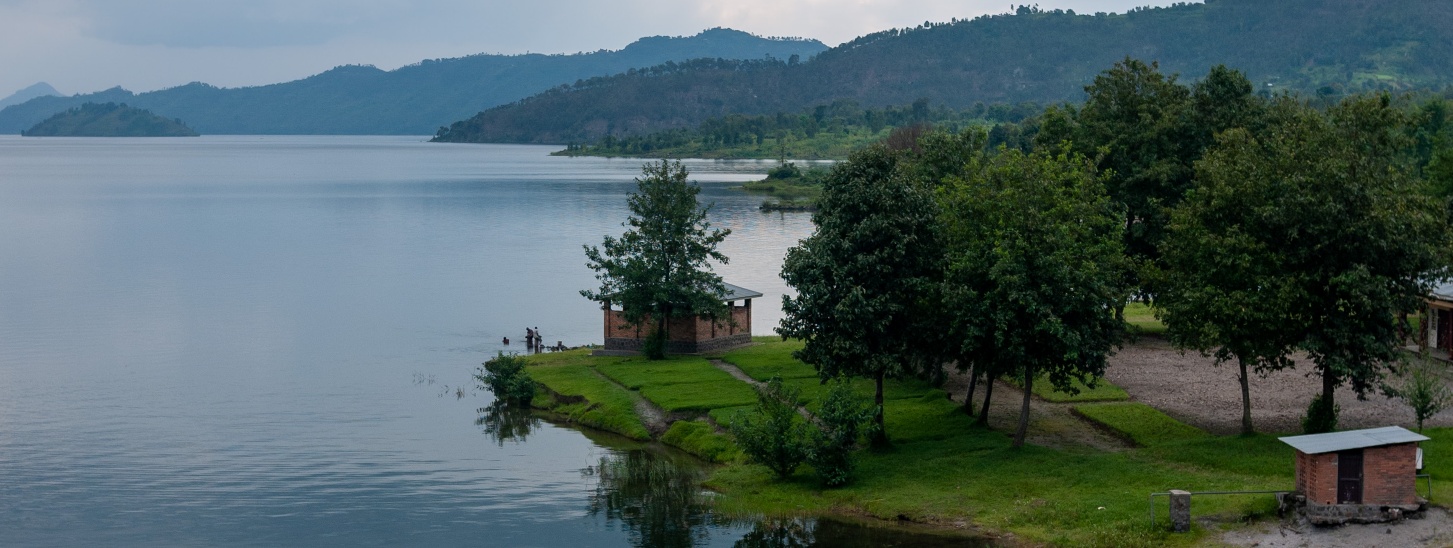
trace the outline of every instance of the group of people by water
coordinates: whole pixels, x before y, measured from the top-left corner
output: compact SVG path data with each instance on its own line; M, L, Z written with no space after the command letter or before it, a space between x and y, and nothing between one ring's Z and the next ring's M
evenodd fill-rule
M541 334L538 327L531 328L526 326L526 336L525 338L527 350L538 353L548 350L557 351L562 351L567 350L562 341L558 341L555 345L547 347ZM510 345L510 339L505 336L501 342L505 345Z

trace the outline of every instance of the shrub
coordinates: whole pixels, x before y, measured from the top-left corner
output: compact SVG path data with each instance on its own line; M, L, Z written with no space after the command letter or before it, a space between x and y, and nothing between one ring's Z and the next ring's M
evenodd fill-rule
M1421 432L1426 419L1440 412L1453 404L1453 393L1429 360L1421 360L1412 366L1402 383L1393 393L1405 401L1414 411L1418 431Z
M500 352L496 357L484 363L477 371L475 378L492 392L496 398L510 403L529 404L533 398L536 390L536 384L525 369L526 359L516 354L507 354Z
M665 351L666 347L666 333L662 330L653 330L642 343L642 352L645 357L650 360L660 360L665 359L666 355Z
M729 429L735 441L751 462L765 465L781 478L787 478L807 458L806 425L797 414L798 389L784 385L779 377L774 377L758 390L758 402L751 413L739 413L732 419Z
M1319 393L1312 401L1302 422L1304 433L1309 434L1332 432L1336 427L1341 407L1329 400L1324 399Z
M833 381L814 418L817 426L810 437L807 461L815 470L824 485L834 487L848 483L856 463L853 454L864 426L871 422L873 410L854 394L850 382L842 377Z

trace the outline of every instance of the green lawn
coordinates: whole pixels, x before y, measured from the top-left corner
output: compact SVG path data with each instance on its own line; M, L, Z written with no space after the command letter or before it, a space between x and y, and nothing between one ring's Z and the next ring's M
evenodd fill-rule
M729 439L703 420L675 421L660 440L712 460L731 463L714 471L707 486L719 492L718 509L729 515L793 515L840 514L940 524L967 522L988 531L1013 534L1017 543L1074 546L1186 546L1209 542L1221 527L1235 527L1244 520L1273 516L1276 505L1270 494L1197 498L1193 532L1179 535L1147 525L1147 495L1179 488L1195 491L1275 490L1293 488L1293 450L1270 435L1214 437L1138 402L1082 403L1075 407L1080 414L1134 441L1142 447L1108 453L1081 447L1066 451L1034 446L1013 449L1008 433L980 428L941 392L917 382L890 382L884 413L890 448L860 451L855 480L844 488L822 490L808 465L783 482L762 466L744 464ZM592 403L562 405L565 409L595 411L593 427L640 429L640 421L619 418L632 412L629 384L665 408L704 410L719 425L755 401L750 387L736 379L722 380L692 357L664 362L634 362L618 358L591 358L578 352L533 356L530 373L557 393L589 397ZM724 358L756 377L783 376L802 389L810 407L821 392L807 392L818 383L812 369L789 358L795 343L773 342L730 353ZM1453 429L1427 429L1427 471L1435 476L1434 502L1442 500L1453 473L1453 446ZM854 388L862 396L866 380Z
M818 378L817 372L813 367L792 357L791 353L802 348L803 343L797 340L783 341L778 337L754 337L757 345L729 352L722 357L723 361L735 365L753 379L764 382L775 376L779 376L785 379L798 378Z
M537 365L528 369L529 374L537 381L549 387L551 391L566 398L557 399L548 395L537 397L534 405L566 416L571 420L587 426L615 432L634 439L650 439L649 433L634 410L634 401L629 394L607 379L595 374L587 363L591 360L586 350L572 352L551 354L554 359L547 365ZM578 402L568 402L572 397L585 399Z
M1137 302L1132 302L1126 306L1124 312L1125 320L1131 325L1138 329L1140 333L1153 334L1161 334L1165 332L1165 326L1154 316L1153 309L1143 303Z
M1096 386L1092 388L1077 380L1072 380L1071 385L1080 391L1075 395L1059 391L1046 378L1036 379L1032 390L1035 395L1046 401L1058 403L1082 403L1095 402L1126 401L1130 398L1125 391L1102 378L1096 382Z
M1076 405L1073 409L1081 415L1133 441L1144 448L1174 442L1201 440L1209 435L1203 431L1180 422L1158 410L1142 403L1119 402Z

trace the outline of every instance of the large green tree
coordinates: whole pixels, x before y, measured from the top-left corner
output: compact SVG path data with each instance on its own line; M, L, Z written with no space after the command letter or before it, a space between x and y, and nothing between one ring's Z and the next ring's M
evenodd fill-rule
M849 160L835 166L825 181L814 219L815 233L787 252L781 276L798 294L783 297L784 318L777 330L782 336L802 339L806 345L793 355L814 366L825 381L843 375L869 378L875 382L875 443L886 442L883 407L883 380L913 373L924 351L920 338L933 330L931 309L943 255L936 223L936 205L930 190L910 183L897 172L907 153L876 144L853 154Z
M1189 88L1177 82L1177 77L1163 75L1156 64L1127 58L1097 76L1092 84L1086 87L1087 101L1079 108L1064 106L1047 109L1037 141L1041 148L1057 149L1065 141L1083 156L1096 159L1098 169L1110 172L1104 179L1110 198L1124 206L1124 247L1135 265L1128 278L1142 298L1154 296L1155 272L1162 268L1160 248L1172 210L1194 184L1194 164L1212 143L1215 134L1234 127L1258 127L1263 116L1264 102L1253 93L1252 83L1241 73L1221 65L1212 68L1202 80Z
M696 198L701 188L687 180L688 172L681 163L664 161L643 165L643 177L636 179L638 190L627 199L631 215L623 225L629 228L620 238L606 236L601 247L584 245L589 267L596 271L601 285L596 291L582 290L581 294L589 299L619 303L627 324L638 325L648 320L655 322L647 354L653 358L661 358L671 318L705 315L724 316L726 306L720 297L726 293L721 278L711 270L711 260L725 264L729 259L715 248L730 234L730 229L714 229L706 217L711 206L701 206Z
M1226 131L1198 167L1201 186L1179 210L1167 250L1174 258L1170 289L1162 298L1163 314L1174 338L1186 346L1215 350L1219 359L1236 358L1242 365L1243 400L1246 395L1248 361L1264 370L1285 366L1289 344L1307 352L1322 379L1322 403L1331 409L1336 387L1349 384L1360 397L1376 387L1396 357L1400 343L1397 314L1418 308L1433 281L1445 273L1450 242L1447 221L1438 202L1421 192L1412 159L1407 115L1382 97L1352 97L1322 113L1295 99L1281 98L1270 108L1267 127L1257 134L1243 130ZM1243 402L1243 430L1250 430L1248 403Z
M974 324L958 331L970 335L959 350L993 378L1012 371L1021 374L1024 396L1013 445L1025 443L1033 382L1042 375L1057 388L1074 394L1073 379L1092 384L1105 372L1107 357L1119 342L1125 324L1111 313L1125 299L1122 209L1106 197L1095 166L1081 155L1038 152L1031 155L1002 147L997 153L968 157L962 177L949 177L939 192L951 251L945 287L958 296L953 305L974 304L973 314L956 317Z

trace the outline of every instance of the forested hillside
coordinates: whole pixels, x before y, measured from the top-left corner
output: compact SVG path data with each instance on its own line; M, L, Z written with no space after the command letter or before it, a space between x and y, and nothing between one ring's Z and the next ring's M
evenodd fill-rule
M86 103L53 116L21 133L29 137L191 137L199 135L179 120L167 119L149 111L115 103Z
M761 61L703 61L665 65L606 78L593 79L486 111L451 126L439 139L460 142L579 142L695 126L706 119L733 114L794 113L841 99L851 99L866 107L905 105L922 98L939 107L966 108L978 103L1052 102L1083 99L1083 89L1098 72L1127 56L1157 62L1164 72L1200 76L1210 65L1223 64L1244 71L1262 91L1292 90L1330 95L1377 89L1439 88L1453 82L1453 2L1438 0L1210 0L1205 3L1139 9L1123 14L1084 14L1019 6L1015 13L877 32L826 51L807 62Z
M805 59L827 48L816 40L762 38L735 30L711 29L691 37L652 37L639 40L621 50L567 55L477 55L461 58L429 60L387 72L371 66L342 66L302 80L264 86L228 89L197 83L137 95L120 88L69 97L42 97L0 111L0 133L15 133L54 114L84 103L123 102L167 116L185 118L199 131L211 134L433 134L441 126L483 110L561 85L663 63L698 58L755 59Z

